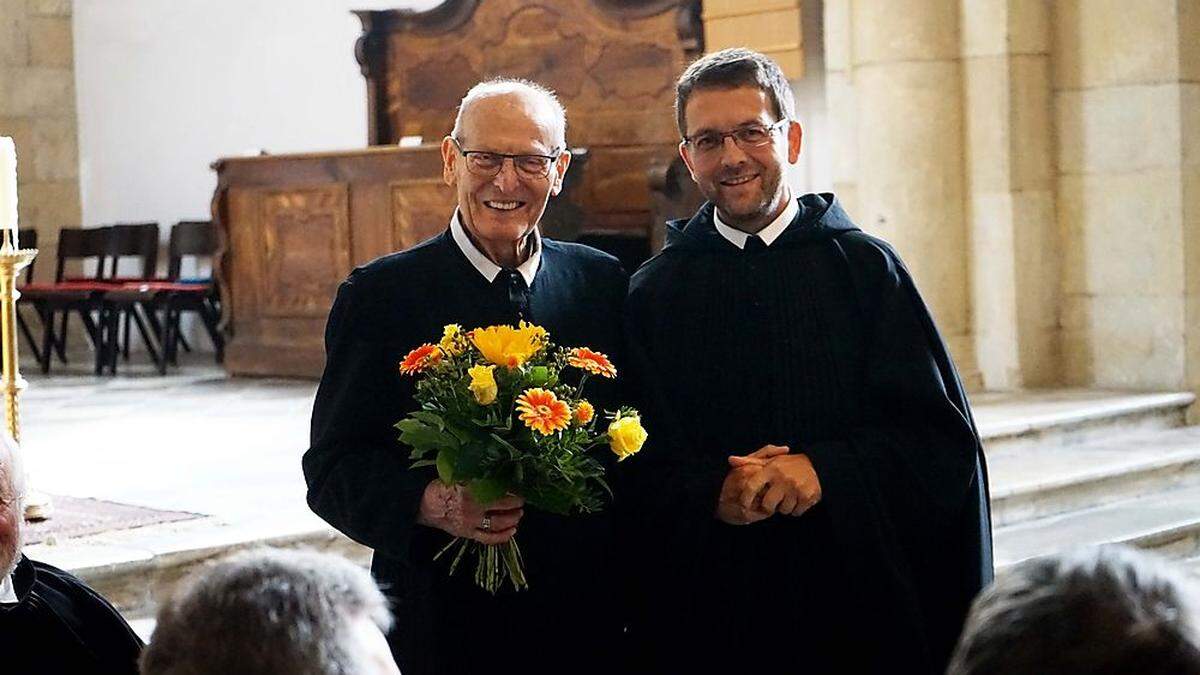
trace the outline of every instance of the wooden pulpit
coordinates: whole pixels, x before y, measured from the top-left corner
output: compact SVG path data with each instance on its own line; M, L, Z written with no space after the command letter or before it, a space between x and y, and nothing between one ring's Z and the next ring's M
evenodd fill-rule
M451 130L460 98L475 83L495 76L524 77L554 88L568 112L567 139L576 154L563 193L553 200L542 225L549 235L568 238L613 235L653 240L656 227L650 177L655 167L671 162L678 143L673 111L674 83L684 66L701 52L700 2L693 0L450 0L429 11L359 11L364 30L354 49L367 83L369 148L339 152L228 158L213 163L219 179L211 210L227 243L217 271L222 288L229 342L225 365L231 374L316 377L323 368L323 327L338 284L354 266L412 245L445 229L453 209L453 192L442 183L439 142ZM397 147L402 137L420 137L421 146Z

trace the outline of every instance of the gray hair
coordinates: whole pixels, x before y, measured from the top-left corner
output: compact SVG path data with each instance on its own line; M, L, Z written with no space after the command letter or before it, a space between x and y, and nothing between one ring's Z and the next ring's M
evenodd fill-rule
M494 96L522 93L531 95L549 109L553 117L554 144L561 149L566 149L565 133L566 129L566 111L553 90L532 81L520 78L498 77L481 82L471 87L461 101L456 116L451 136L461 140L461 135L465 111L476 101Z
M160 608L151 642L142 657L141 672L146 675L200 675L250 673L270 675L353 675L366 671L361 655L354 652L350 622L366 615L384 632L390 629L392 619L386 601L368 572L342 557L306 551L264 549L231 557L196 576Z
M975 600L962 637L947 672L951 675L984 675L1008 673L1105 674L1131 673L1152 674L1200 674L1200 601L1195 584L1156 557L1122 546L1106 546L1028 561L1002 575Z
M695 89L733 89L743 87L755 87L766 93L772 101L777 120L794 120L796 115L793 93L788 81L776 62L761 53L743 48L729 48L705 55L689 65L677 82L675 104L677 125L681 136L686 136L686 104Z
M11 550L0 550L0 579L12 573L21 555L23 532L24 507L26 495L25 476L19 446L7 433L0 432L0 509L11 509L15 510L16 537Z

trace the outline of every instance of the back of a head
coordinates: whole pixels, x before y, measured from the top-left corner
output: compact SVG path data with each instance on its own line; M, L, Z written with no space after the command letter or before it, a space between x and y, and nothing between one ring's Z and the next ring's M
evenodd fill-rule
M355 643L355 622L365 617L386 633L392 621L385 600L368 573L347 560L333 555L287 550L262 550L235 556L199 574L160 608L155 631L141 661L143 675L234 675L242 673L264 675L357 675L374 671Z
M947 674L952 675L993 675L1027 673L1054 673L1058 675L1115 675L1135 672L1141 675L1200 675L1200 599L1196 584L1159 559L1127 547L1107 546L1028 561L1005 573L976 599Z

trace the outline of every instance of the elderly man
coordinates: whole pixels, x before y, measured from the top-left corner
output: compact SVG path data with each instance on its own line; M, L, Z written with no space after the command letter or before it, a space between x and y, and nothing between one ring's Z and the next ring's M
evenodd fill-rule
M692 64L678 81L676 102L683 160L708 201L690 221L669 223L667 247L633 276L626 310L635 375L648 399L641 403L654 444L630 476L642 504L643 552L659 551L664 560L645 581L645 601L630 629L651 672L942 672L973 596L991 576L990 534L980 445L960 380L925 306L899 258L889 245L858 230L831 194L791 196L784 169L799 158L802 134L787 81L774 61L752 51L737 49L713 53Z
M384 637L393 620L386 601L368 573L342 557L314 552L265 549L234 556L195 576L159 609L154 633L142 659L142 675L390 675L399 673Z
M0 435L0 673L53 673L104 674L137 673L137 660L143 644L115 609L98 594L72 575L49 565L33 561L21 554L22 542L24 481L19 450L7 435Z
M947 674L951 675L1003 675L1023 673L1053 673L1057 675L1200 675L1200 584L1155 556L1122 546L1102 546L1026 561L1004 573L976 599Z
M527 320L545 327L559 343L592 345L611 354L620 348L619 314L627 279L616 258L586 247L541 238L537 226L549 199L559 192L571 159L565 148L565 113L553 94L533 82L497 79L473 87L463 99L452 133L443 140L444 180L456 190L457 208L446 231L431 240L356 269L338 291L326 332L327 361L313 410L311 444L303 462L311 508L349 536L375 550L372 571L403 617L389 638L402 670L409 675L482 672L600 672L619 632L609 585L609 520L605 514L568 519L524 508L520 497L507 497L483 507L460 489L443 485L429 467L413 469L392 425L414 409L413 382L396 371L407 350L437 338L446 324L457 323L466 328ZM454 536L491 544L506 542L519 530L530 590L490 595L475 586L469 574L448 575L449 560L432 558Z

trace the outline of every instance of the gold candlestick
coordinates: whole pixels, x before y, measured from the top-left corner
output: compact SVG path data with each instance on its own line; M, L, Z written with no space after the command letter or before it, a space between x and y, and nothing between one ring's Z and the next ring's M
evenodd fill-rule
M16 280L21 271L31 263L38 253L36 249L16 249L15 234L10 230L3 232L3 242L0 246L0 338L3 351L1 385L3 390L6 430L15 441L20 442L20 394L27 384L19 373L16 302L20 295L16 287ZM39 520L49 517L52 507L49 497L33 490L26 497L25 517L30 520Z

